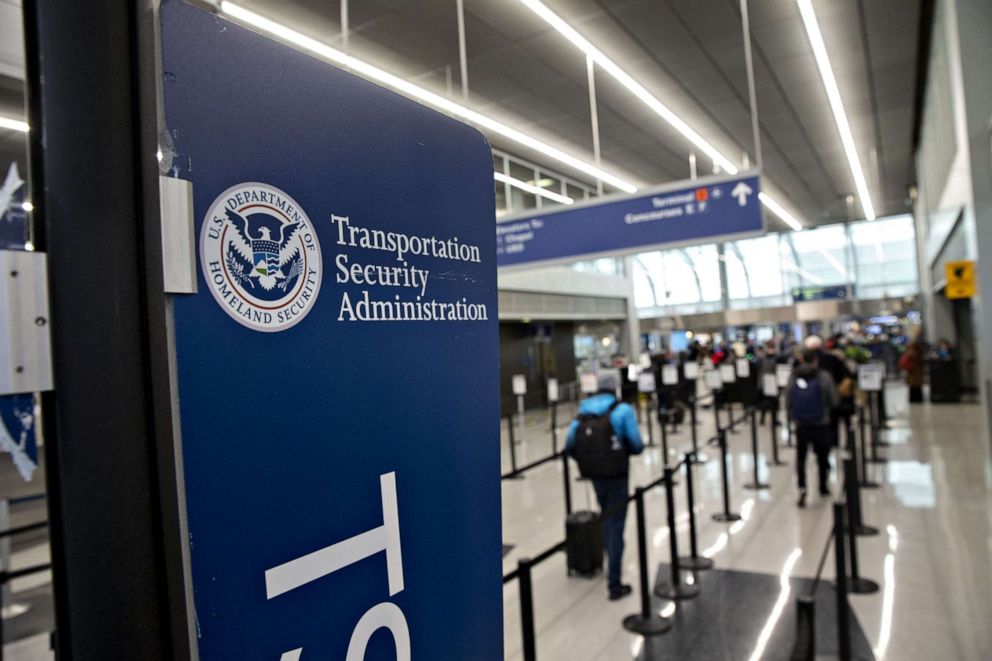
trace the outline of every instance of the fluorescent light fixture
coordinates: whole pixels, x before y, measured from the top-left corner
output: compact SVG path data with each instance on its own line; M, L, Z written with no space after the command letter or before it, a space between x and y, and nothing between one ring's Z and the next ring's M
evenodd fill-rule
M871 222L876 216L864 174L840 93L812 4L811 0L796 0L814 54L819 71L841 139L865 217Z
M694 145L707 155L726 172L734 174L739 172L738 167L632 77L604 54L563 19L538 0L519 0L527 7L579 49ZM799 232L804 226L790 214L767 193L761 193L759 197L762 203L778 217L793 229Z
M262 16L226 0L220 4L221 11L231 17L273 36L302 48L322 58L347 68L359 75L425 104L531 149L595 178L617 189L630 193L638 191L636 185L603 169L498 121L418 86L400 77L385 71Z
M574 204L575 200L573 198L550 191L498 172L494 172L494 179L533 194L567 205Z
M29 131L29 125L25 122L17 119L1 116L0 117L0 128L21 132L25 133Z
M763 191L759 193L759 198L762 203L779 218L784 222L792 229L796 231L801 231L804 227L794 216L787 211L776 201L769 195Z
M564 20L538 0L519 0L527 7L579 49L694 145L706 154L727 173L736 174L739 170L734 164L631 76L610 59Z

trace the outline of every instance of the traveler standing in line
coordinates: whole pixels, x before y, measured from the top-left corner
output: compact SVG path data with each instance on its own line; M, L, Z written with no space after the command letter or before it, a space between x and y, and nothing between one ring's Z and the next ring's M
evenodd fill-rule
M808 349L802 355L800 364L793 372L786 393L787 400L786 404L789 415L796 427L797 451L797 473L799 494L798 507L805 507L807 493L806 470L806 459L811 445L817 461L820 496L830 495L827 484L830 468L829 457L833 441L829 432L832 412L838 405L839 399L833 379L829 373L819 367L819 353Z
M608 374L599 376L597 393L581 402L578 417L569 425L565 450L578 463L581 474L592 481L602 513L618 506L619 510L606 518L603 523L608 561L608 587L610 600L616 600L631 593L632 587L621 582L621 573L627 498L629 494L629 455L643 452L643 444L634 411L629 405L615 400L616 377Z
M909 388L909 403L923 403L924 368L923 359L924 350L921 342L917 339L910 343L899 359L899 367L906 372L906 382Z
M835 388L849 384L853 395L853 375L847 367L843 359L824 349L823 339L817 335L809 335L804 342L804 349L815 353L820 370L831 376ZM835 447L839 446L839 426L841 418L840 400L831 407L830 418L827 432L831 446Z

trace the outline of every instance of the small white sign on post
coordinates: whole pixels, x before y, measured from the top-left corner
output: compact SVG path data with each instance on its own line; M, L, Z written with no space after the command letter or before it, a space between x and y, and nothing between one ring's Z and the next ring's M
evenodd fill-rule
M688 380L696 380L698 377L699 365L694 361L689 361L684 364L683 369L684 377Z
M777 397L779 393L776 374L764 374L762 380L763 394L767 397Z
M737 375L733 364L726 363L720 365L720 369L719 371L721 378L724 383L733 383L736 381Z
M525 395L527 391L527 385L525 375L518 374L512 376L512 391L514 395L521 396Z
M745 358L740 358L736 360L736 366L737 376L740 378L750 378L750 362Z
M723 381L720 371L714 369L705 372L705 380L708 387L713 391L722 389Z
M674 365L663 365L661 370L662 384L666 386L673 386L678 384L678 368Z
M638 378L638 390L642 393L653 393L656 389L656 382L654 373L650 371L643 371Z
M582 393L587 394L591 394L597 392L598 388L598 379L596 374L592 373L585 373L580 376L580 388Z
M547 390L549 402L554 403L559 401L559 386L558 379L553 377L547 379Z
M791 377L792 367L787 364L777 364L775 374L777 382L778 388L784 388L788 386Z
M858 366L858 386L862 391L869 392L878 392L882 390L883 378L884 374L882 365L879 363L870 363Z

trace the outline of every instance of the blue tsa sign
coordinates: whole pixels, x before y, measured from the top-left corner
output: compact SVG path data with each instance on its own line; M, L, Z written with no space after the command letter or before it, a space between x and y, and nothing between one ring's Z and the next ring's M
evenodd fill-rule
M641 252L659 247L725 240L757 235L764 232L764 221L759 199L760 183L757 173L747 173L731 177L710 177L664 186L627 196L611 196L595 201L507 218L497 224L497 259L500 268L546 262L571 261L599 256Z
M191 182L197 243L198 294L173 296L179 422L197 656L205 661L258 660L502 659L502 618L497 297L491 150L479 132L307 55L178 0L161 3L164 130L169 134L162 161L170 176Z

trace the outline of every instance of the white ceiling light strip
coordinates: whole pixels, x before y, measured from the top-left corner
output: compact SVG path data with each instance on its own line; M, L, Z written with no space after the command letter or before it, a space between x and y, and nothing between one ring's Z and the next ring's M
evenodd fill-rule
M511 177L499 172L494 172L494 179L532 194L536 195L567 205L572 205L575 201L573 198L550 191L515 178Z
M605 71L632 93L693 144L705 153L720 167L731 174L735 174L739 171L736 165L703 138L683 120L649 92L645 88L574 29L567 22L538 0L519 0L526 6L595 62ZM803 225L768 194L762 192L759 197L762 203L773 213L794 230L799 231L803 229Z
M411 83L406 80L295 31L287 27L225 0L221 5L221 11L229 16L282 40L289 42L325 59L350 69L364 78L374 81L407 96L531 149L628 193L637 192L637 186L594 165L500 122Z
M6 129L25 133L29 131L29 126L26 122L12 118L0 116L0 129Z
M875 220L876 215L840 93L812 4L810 0L796 0L809 40L840 136L865 217L869 221Z
M718 165L727 172L735 175L738 171L738 167L727 158L645 88L555 13L538 0L519 0L526 6L588 56L597 64L693 144L709 156Z

